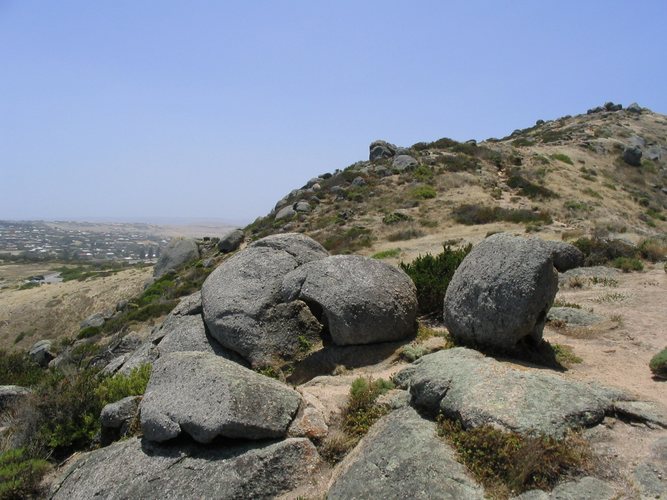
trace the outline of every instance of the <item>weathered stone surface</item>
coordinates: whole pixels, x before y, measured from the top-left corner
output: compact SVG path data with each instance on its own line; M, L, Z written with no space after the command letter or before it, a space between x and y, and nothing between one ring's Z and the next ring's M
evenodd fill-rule
M539 490L532 490L514 498L514 500L611 500L619 498L613 488L607 483L599 479L590 476L586 476L577 480L563 483L557 486L550 492L546 492Z
M162 500L167 499L199 498L214 499L272 498L293 489L312 475L321 462L316 450L309 440L301 438L293 438L277 442L257 443L219 447L204 446L191 444L175 447L147 442L134 438L94 451L83 456L66 469L52 487L52 499L83 500L94 498L123 499L134 498Z
M192 260L199 258L199 251L195 240L187 238L172 239L167 246L162 250L157 263L154 268L154 276L158 278Z
M576 268L581 267L584 263L584 254L576 247L568 243L562 241L540 240L544 246L546 250L550 252L553 260L554 267L561 273Z
M617 416L630 420L643 422L652 427L660 427L667 428L667 415L664 408L660 407L654 403L645 401L620 401L615 403L613 409Z
M411 156L407 155L400 155L393 158L392 164L392 168L400 172L412 169L417 167L418 163L416 159Z
M238 228L230 231L224 234L220 239L218 243L218 250L224 253L229 253L234 251L238 249L243 241L244 235L243 230Z
M454 348L424 356L396 375L395 379L400 386L410 390L413 405L433 413L441 412L450 417L460 420L466 428L490 424L508 430L526 434L537 434L562 437L568 429L591 426L601 422L607 412L611 410L614 400L623 396L610 390L563 379L557 376L514 369L472 350L464 348Z
M365 344L399 340L416 334L416 313L417 309L416 290L412 281L405 273L393 266L367 257L338 255L307 263L288 274L283 281L281 294L284 300L303 300L316 310L321 310L321 321L326 325L334 343L338 345Z
M4 412L3 411L29 396L31 393L30 389L15 385L0 385L0 412Z
M307 393L301 392L303 399L297 414L289 428L288 435L292 437L306 437L310 439L323 439L328 433L328 427L325 416L326 411L322 403L312 395Z
M303 200L297 202L294 206L294 210L298 213L307 213L311 212L312 209L310 205L307 201Z
M384 158L390 158L395 154L397 147L394 145L382 140L376 140L370 144L369 149L369 160L371 161Z
M299 349L299 336L311 339L319 338L321 327L304 302L295 301L288 304L282 303L280 288L283 277L302 263L327 256L327 252L316 241L299 234L285 234L268 237L257 241L222 264L208 277L202 288L202 301L205 321L212 336L225 347L234 351L255 366L267 365L278 359L291 359Z
M265 439L285 436L289 426L298 409L301 399L299 393L274 380L256 373L224 358L206 353L178 352L164 355L154 363L150 380L141 405L141 424L145 438L152 441L162 442L173 438L184 432L200 443L208 443L218 436L247 439Z
M104 427L117 429L121 427L137 415L139 404L141 400L141 396L128 396L116 402L106 405L102 410L100 416L101 425Z
M271 235L256 241L249 246L255 248L266 248L283 251L292 256L296 261L298 265L327 257L329 254L325 248L313 239L299 233L287 233L281 234Z
M287 205L279 210L276 214L275 216L275 220L279 220L290 219L294 217L297 213L294 209L292 205Z
M568 307L552 307L547 314L547 321L562 321L568 325L579 326L589 326L603 321L603 318L595 314L585 310Z
M621 272L619 269L602 266L593 266L589 267L583 267L572 269L559 275L559 285L562 286L569 283L570 279L575 278L596 279L616 279Z
M343 461L334 473L328 496L329 500L342 499L410 498L421 499L484 499L483 490L468 477L464 467L456 461L455 452L443 441L437 437L434 423L423 419L412 408L404 408L395 411L375 424L361 442Z
M159 357L159 352L154 344L150 341L146 341L135 351L124 358L122 366L116 369L116 373L128 375L135 369L145 364L152 364Z
M663 499L667 498L667 438L664 437L659 439L652 445L649 460L638 465L635 469L633 473L634 480L643 498L648 498Z
M552 304L558 288L558 278L550 253L545 251L541 242L535 239L526 239L502 233L490 236L476 246L465 258L453 276L444 298L444 321L450 332L458 341L479 346L512 350L520 341L525 340L535 343L541 341L546 315Z
M229 352L214 339L208 335L201 315L190 315L186 316L169 316L165 321L161 327L164 337L157 347L159 354L162 355L173 352L206 352L226 357L228 359L236 360L238 359Z
M38 364L43 367L48 366L49 362L54 359L55 355L51 352L51 348L52 342L49 340L40 340L34 344L29 351L29 356Z
M197 291L192 294L187 296L180 300L179 304L171 311L170 315L175 316L196 315L202 313L201 291Z
M642 151L640 147L634 146L629 146L624 149L622 157L625 162L629 165L634 166L641 166Z
M636 102L632 102L626 109L629 113L637 114L641 114L642 113L642 109Z
M81 329L89 327L96 327L98 328L104 325L105 321L104 316L100 313L96 313L89 316L79 324Z

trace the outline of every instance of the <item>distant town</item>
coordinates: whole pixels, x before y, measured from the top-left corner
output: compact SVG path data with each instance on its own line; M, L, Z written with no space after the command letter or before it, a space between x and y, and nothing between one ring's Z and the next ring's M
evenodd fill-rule
M160 255L160 251L168 242L169 236L155 234L156 226L145 224L100 224L80 222L0 221L0 260L9 261L45 261L56 260L65 262L76 261L119 261L131 263L143 262L148 263L155 262Z

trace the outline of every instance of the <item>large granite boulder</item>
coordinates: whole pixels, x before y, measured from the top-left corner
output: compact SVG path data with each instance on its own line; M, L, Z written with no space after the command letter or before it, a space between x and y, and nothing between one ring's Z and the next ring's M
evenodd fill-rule
M437 437L435 424L420 417L416 411L410 408L402 408L378 421L360 443L343 461L335 471L327 498L331 500L397 498L432 499L484 499L484 492L467 474L464 466L457 462L455 452L441 439Z
M238 364L213 354L197 352L175 352L160 357L155 363L141 406L141 425L145 438L151 441L162 442L176 437L184 431L197 442L208 443L218 436L241 439L265 439L285 436L288 428L299 407L301 399L299 393L277 381L254 372Z
M446 293L444 301L444 321L453 337L461 343L504 350L512 350L522 341L537 345L541 340L547 313L553 303L558 287L558 275L553 265L553 259L550 252L545 251L541 240L527 239L501 233L490 236L476 246L465 258L454 274Z
M409 389L413 405L433 414L441 412L448 417L460 420L465 428L477 427L486 424L527 435L542 435L561 437L570 429L592 426L601 422L607 413L612 413L614 400L625 398L622 394L612 390L569 380L553 375L516 369L485 356L476 351L459 347L423 356L394 377L399 386Z
M141 396L128 396L118 401L106 405L102 410L100 415L101 433L101 441L104 446L122 437L129 435L132 431L133 425L137 418L139 409L139 405L142 398Z
M583 253L578 248L571 244L562 241L540 240L547 252L550 252L552 257L554 266L558 272L565 272L569 270L583 266L585 257Z
M624 149L622 156L623 160L629 165L634 166L641 166L642 152L641 148L637 146L629 146Z
M397 171L400 172L416 168L419 165L416 159L409 155L399 155L393 158L392 164L392 168Z
M370 144L369 149L369 160L371 161L384 158L389 158L393 156L397 150L396 146L392 144L382 140L376 140Z
M417 307L416 290L412 281L404 272L393 266L368 257L340 255L311 262L299 267L285 276L281 288L282 298L287 301L301 300L307 303L316 311L321 311L321 319L336 345L366 344L399 340L416 334L416 319Z
M152 443L133 438L105 447L84 455L70 465L53 484L51 494L53 500L87 500L93 498L122 499L134 498L161 500L191 498L239 499L246 498L274 498L294 489L313 475L321 461L313 444L306 438L292 438L277 442L267 442L236 444L219 447L184 444L177 447Z
M223 356L232 359L233 355L207 334L204 322L201 315L187 315L183 316L168 316L160 329L163 336L157 347L160 356L173 352L206 352Z
M603 321L603 318L591 312L585 310L569 307L552 307L547 314L547 320L550 322L558 321L571 326L581 326L586 327Z
M234 351L255 366L269 365L280 359L290 359L300 350L299 338L319 339L321 326L303 301L295 301L288 304L282 303L280 292L283 277L303 263L328 256L326 250L313 240L299 234L283 234L265 238L252 244L223 263L207 278L202 288L202 302L204 319L212 336L225 347Z
M170 271L174 270L188 262L199 258L199 251L195 239L179 238L171 240L167 246L162 250L159 258L154 268L154 275L157 279Z
M35 362L42 367L46 367L55 357L54 353L52 351L52 341L47 339L48 340L41 340L32 345L28 353L31 359Z
M243 230L238 228L227 232L220 239L218 243L218 249L223 253L229 253L234 251L238 249L243 241L244 235Z

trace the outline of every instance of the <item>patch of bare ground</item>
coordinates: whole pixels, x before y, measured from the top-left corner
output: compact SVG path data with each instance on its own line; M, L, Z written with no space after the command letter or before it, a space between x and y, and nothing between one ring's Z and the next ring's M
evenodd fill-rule
M0 348L10 348L28 349L35 341L43 339L55 339L65 336L72 336L78 332L80 322L91 314L106 311L113 311L118 301L137 295L142 291L144 283L152 276L152 268L131 268L106 277L94 278L81 282L75 280L61 283L45 284L37 287L21 290L17 289L18 284L31 275L49 273L49 266L41 265L8 265L0 266L0 278L4 279L8 286L0 290Z
M574 365L566 372L565 376L617 387L644 399L649 399L667 407L667 384L652 377L648 366L650 358L667 345L667 308L664 301L667 296L667 275L660 264L647 265L647 271L621 274L614 278L618 283L614 286L588 283L582 288L564 288L558 293L558 298L569 303L574 303L603 317L607 320L590 328L554 328L547 326L544 337L549 341L571 346L575 354L583 359L582 363Z

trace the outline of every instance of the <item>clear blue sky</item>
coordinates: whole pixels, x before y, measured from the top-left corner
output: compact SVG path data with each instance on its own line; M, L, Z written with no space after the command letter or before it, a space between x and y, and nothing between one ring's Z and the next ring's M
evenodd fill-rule
M153 217L220 218L243 223L267 213L281 196L316 175L368 158L368 144L379 137L401 145L447 136L461 140L504 135L542 119L580 113L607 100L629 104L632 100L659 112L667 112L667 1L448 1L276 0L270 1L0 0L0 218L93 218L139 219Z

